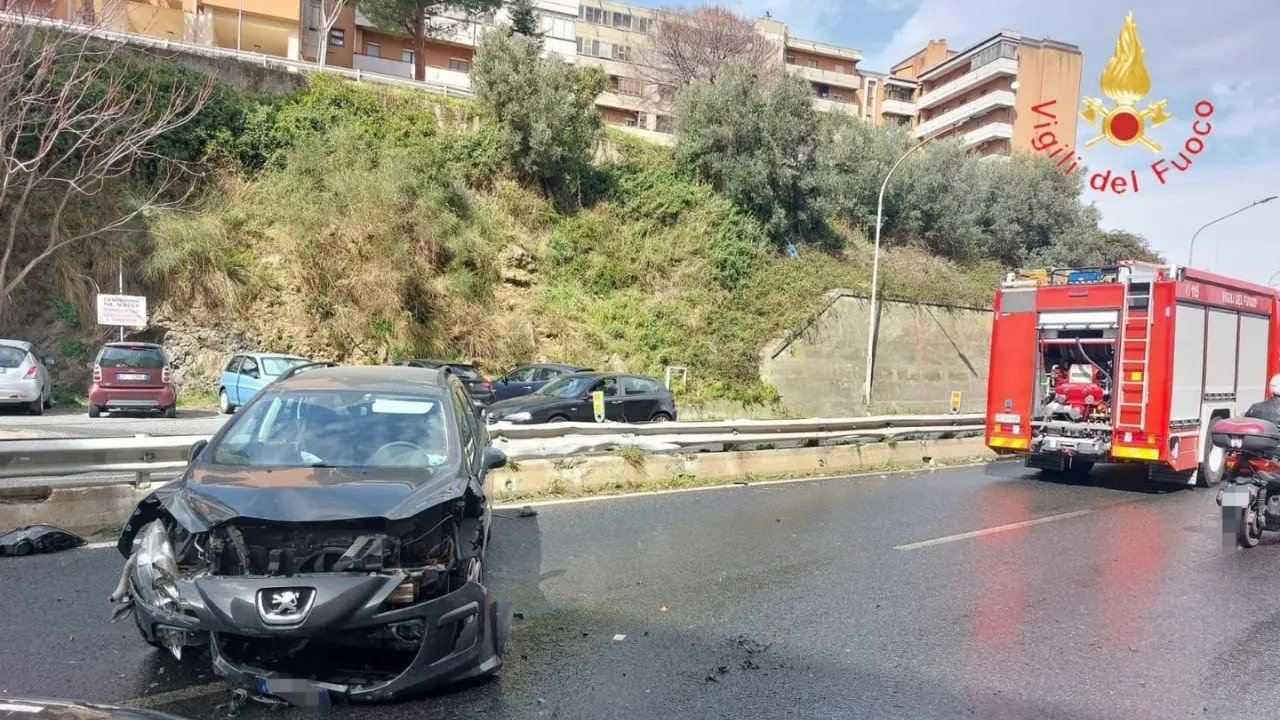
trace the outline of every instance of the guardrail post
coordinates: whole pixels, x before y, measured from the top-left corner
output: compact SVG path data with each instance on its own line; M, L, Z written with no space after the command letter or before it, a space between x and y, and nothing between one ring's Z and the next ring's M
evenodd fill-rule
M151 473L147 471L137 471L135 479L134 486L136 489L143 490L150 489L151 485Z

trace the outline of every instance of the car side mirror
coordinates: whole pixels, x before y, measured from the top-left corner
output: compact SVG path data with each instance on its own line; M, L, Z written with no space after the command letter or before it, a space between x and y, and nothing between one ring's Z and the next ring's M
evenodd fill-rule
M508 459L506 453L502 450L491 446L484 448L482 456L482 461L483 465L486 470L494 470L506 466Z
M54 367L56 363L55 359L51 356L45 356L42 360L44 365L47 367Z
M188 456L188 463L193 463L208 444L208 440L202 439L195 442L190 448Z

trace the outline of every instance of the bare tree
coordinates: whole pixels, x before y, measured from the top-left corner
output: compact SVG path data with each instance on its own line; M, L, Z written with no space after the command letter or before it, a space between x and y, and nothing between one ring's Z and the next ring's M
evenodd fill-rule
M4 309L12 293L43 262L69 245L99 240L130 228L138 218L157 209L183 206L187 196L176 181L189 169L156 151L156 139L191 120L203 107L213 87L210 80L200 87L170 86L163 89L152 77L125 68L115 57L118 46L92 38L88 27L66 32L37 27L29 22L0 22L0 243L0 310ZM131 185L129 176L143 163L152 176ZM125 186L143 188L139 193L123 192Z
M321 0L320 7L320 30L318 56L318 63L321 68L325 67L330 34L340 17L342 12L348 4L348 0Z
M642 63L650 80L661 85L682 87L696 81L709 81L717 75L729 60L738 59L764 77L775 72L780 61L780 48L756 29L754 24L721 6L704 6L693 10L669 9L661 11L648 46L642 52Z

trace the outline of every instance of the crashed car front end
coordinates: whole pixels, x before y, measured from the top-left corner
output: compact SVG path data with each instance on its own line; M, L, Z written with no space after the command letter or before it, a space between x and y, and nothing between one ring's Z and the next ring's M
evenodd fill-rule
M123 603L120 613L132 611L145 641L181 657L186 648L207 648L217 673L256 692L302 704L335 696L354 702L386 701L494 673L499 667L510 615L481 582L487 517L474 498L466 495L446 500L408 517L348 518L302 522L240 517L205 524L193 519L193 509L209 499L179 489L144 500L120 544L128 559L112 600Z

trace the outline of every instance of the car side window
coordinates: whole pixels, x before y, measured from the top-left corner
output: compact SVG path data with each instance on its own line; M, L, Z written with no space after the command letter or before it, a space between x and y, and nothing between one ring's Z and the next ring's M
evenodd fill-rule
M557 378L564 374L564 371L554 368L550 368L545 367L541 368L537 368L533 378L535 382L548 382Z
M628 377L623 379L623 393L628 396L633 395L637 395L650 394L654 392L649 382L641 378Z
M666 388L661 382L651 379L642 379L648 389L647 392L653 394L658 394L664 392Z
M256 377L259 375L257 362L252 358L248 357L244 357L241 365L240 374L252 377Z
M242 356L234 356L229 362L225 369L225 372L230 373L238 373L241 366Z
M458 429L463 453L469 464L474 465L478 452L477 423L476 414L466 393L460 389L460 384L450 383L456 422Z
M510 383L520 383L535 381L537 368L528 367L515 370L506 375L506 380Z
M607 378L598 383L593 387L592 391L603 391L604 397L613 397L618 395L618 385L617 378Z

